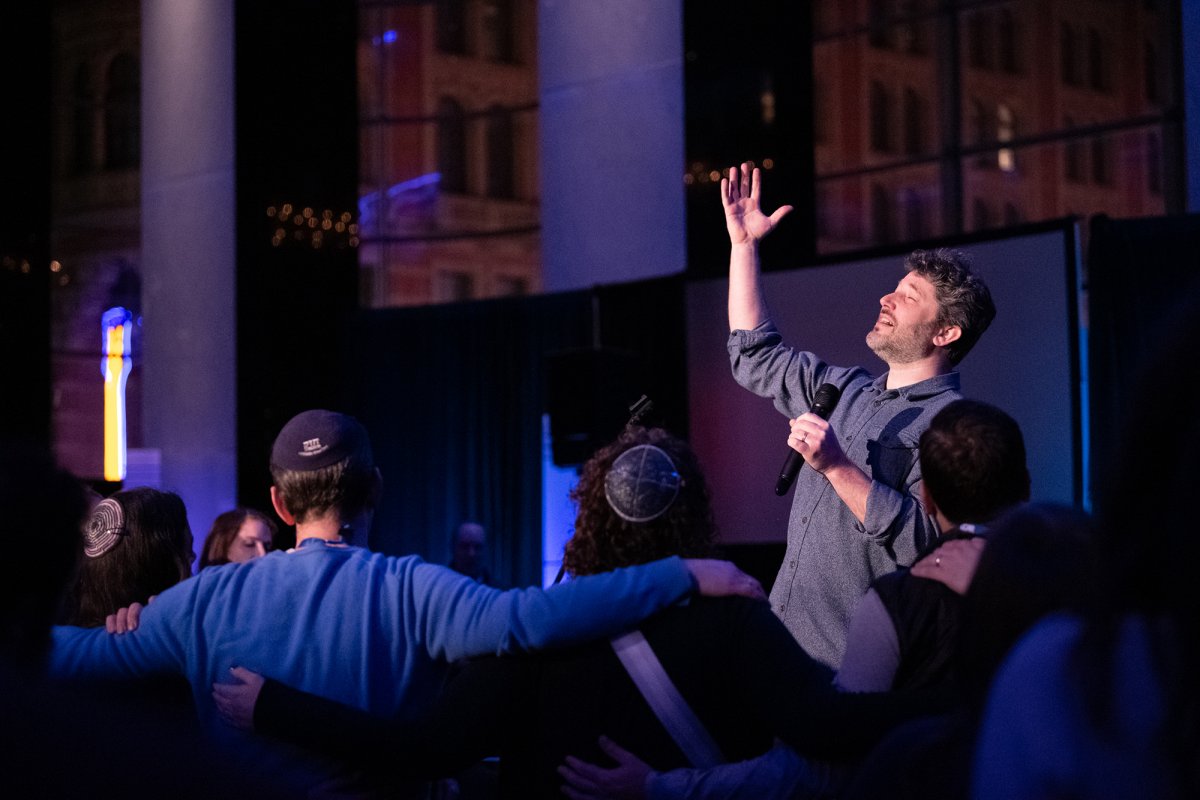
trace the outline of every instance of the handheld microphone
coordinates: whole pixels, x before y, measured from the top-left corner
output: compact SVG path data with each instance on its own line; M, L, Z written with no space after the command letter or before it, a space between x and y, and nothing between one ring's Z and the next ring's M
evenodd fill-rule
M840 398L841 390L833 384L825 383L818 387L815 393L813 403L810 411L824 420L828 420ZM775 487L775 495L782 496L789 490L796 478L800 469L804 462L804 457L797 451L790 448Z

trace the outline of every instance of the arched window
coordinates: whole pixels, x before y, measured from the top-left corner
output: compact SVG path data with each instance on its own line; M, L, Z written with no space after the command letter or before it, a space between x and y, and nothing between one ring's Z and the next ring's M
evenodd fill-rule
M1148 191L1156 195L1160 195L1163 189L1162 164L1162 150L1161 141L1157 132L1153 131L1148 133L1146 137L1147 157L1146 162Z
M870 144L873 151L888 153L892 151L890 131L890 99L886 89L880 82L872 81L870 85L869 92Z
M918 92L911 88L906 88L904 92L904 153L911 155L917 155L924 152L924 103Z
M104 115L105 119L105 166L110 169L124 169L137 167L140 160L140 72L137 58L123 52L111 61L107 74Z
M515 10L513 0L486 0L482 6L482 23L483 39L482 56L490 60L511 63L516 62L515 29Z
M496 198L513 198L515 194L515 140L512 113L500 106L493 106L489 111L486 134L487 158L487 195Z
M990 211L985 201L980 198L974 198L972 206L973 230L985 230L991 226Z
M1014 74L1020 72L1017 39L1017 28L1013 13L1010 9L1004 8L998 12L998 52L1000 69L1007 73Z
M868 42L871 47L882 49L887 49L891 47L890 37L892 30L887 0L868 0Z
M1070 138L1064 144L1064 176L1068 181L1079 182L1083 180L1083 161L1082 144L1078 138ZM1064 126L1069 130L1074 129L1074 120L1068 115L1065 119Z
M922 23L914 20L921 10L919 0L897 0L897 17L900 21L896 27L896 36L898 48L905 52L916 55L924 54L927 49Z
M971 125L973 136L973 143L978 144L983 144L993 141L995 131L991 114L983 102L977 99L971 99ZM994 152L979 152L975 157L976 166L982 168L994 168L996 161Z
M1060 25L1059 44L1060 48L1060 70L1063 83L1070 86L1076 86L1080 84L1078 69L1078 49L1077 36L1072 26L1063 21Z
M440 177L440 190L447 193L462 194L467 191L466 147L466 126L463 108L458 102L451 98L443 98L439 101L438 110L437 137L437 164Z
M1158 61L1157 50L1154 44L1148 41L1144 45L1144 90L1146 100L1151 103L1159 103L1160 97L1158 79Z
M1108 142L1103 137L1097 136L1092 139L1091 146L1092 178L1095 183L1101 185L1109 185L1111 181L1111 171Z
M1107 55L1102 37L1096 29L1089 27L1088 36L1088 77L1091 88L1098 91L1108 91L1109 85L1107 67Z
M94 89L90 70L86 64L81 64L76 71L72 88L71 173L80 174L90 171L94 167L95 144L95 104Z
M971 68L990 69L994 66L992 31L990 14L978 12L971 15L967 21L967 31L968 63Z
M895 238L895 227L893 221L891 203L887 190L877 184L872 184L871 191L872 225L873 237L876 243L883 244L892 242Z
M920 193L915 189L909 188L901 191L900 198L905 221L905 235L908 240L918 240L927 236L924 205Z
M986 106L979 99L971 99L971 124L974 144L981 144L991 141L993 131L989 113Z
M466 0L436 0L435 12L436 18L436 40L438 50L444 53L457 54L465 54L467 50L467 27Z

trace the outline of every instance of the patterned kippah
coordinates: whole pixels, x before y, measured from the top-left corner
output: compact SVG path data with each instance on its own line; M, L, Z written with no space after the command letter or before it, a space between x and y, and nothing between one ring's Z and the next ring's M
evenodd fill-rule
M87 557L96 558L111 550L127 532L124 526L124 516L122 506L115 500L109 497L96 505L87 521L84 531L84 552Z
M638 445L621 454L613 463L605 479L605 492L608 503L619 516L627 521L639 523L652 521L666 512L678 496L681 479L675 464L667 453L654 445Z
M322 410L310 410L298 414L286 423L274 442L271 455L271 463L281 469L303 472L321 469L337 463L357 452L370 453L369 440L365 429L355 418L337 412Z

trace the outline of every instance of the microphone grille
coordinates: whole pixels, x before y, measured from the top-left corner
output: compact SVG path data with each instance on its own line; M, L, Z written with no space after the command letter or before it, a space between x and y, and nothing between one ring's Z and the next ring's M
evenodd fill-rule
M837 404L840 398L841 390L836 386L830 383L824 383L818 387L814 395L813 410L824 418L827 418Z

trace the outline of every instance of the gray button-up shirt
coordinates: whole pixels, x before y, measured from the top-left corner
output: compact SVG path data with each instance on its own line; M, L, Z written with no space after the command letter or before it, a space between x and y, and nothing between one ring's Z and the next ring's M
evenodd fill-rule
M771 398L779 411L792 419L810 410L816 387L829 382L841 388L841 398L828 421L847 457L871 479L864 523L860 523L820 472L804 467L797 477L789 523L785 557L771 592L772 608L808 653L835 670L841 661L851 613L874 578L910 563L937 535L936 525L919 502L920 469L917 457L918 440L935 414L960 396L957 371L897 389L886 389L886 374L875 379L865 369L829 366L813 354L786 347L772 322L766 321L752 331L734 330L728 344L734 377L740 385L763 397Z

